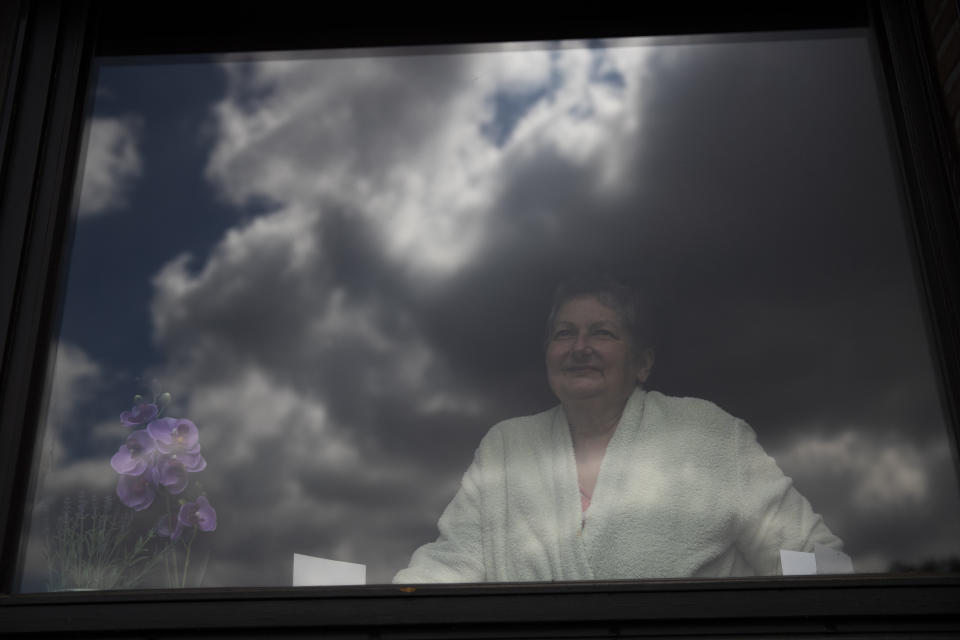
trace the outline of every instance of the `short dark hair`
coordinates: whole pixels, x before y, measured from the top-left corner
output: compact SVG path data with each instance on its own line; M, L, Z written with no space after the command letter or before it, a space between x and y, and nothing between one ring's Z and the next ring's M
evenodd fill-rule
M557 314L566 303L574 299L584 297L593 297L617 313L622 324L628 334L634 356L639 356L641 350L653 346L649 315L645 299L638 288L627 284L608 274L599 273L577 276L561 281L555 289L552 305L547 320L544 345L548 345L552 337Z

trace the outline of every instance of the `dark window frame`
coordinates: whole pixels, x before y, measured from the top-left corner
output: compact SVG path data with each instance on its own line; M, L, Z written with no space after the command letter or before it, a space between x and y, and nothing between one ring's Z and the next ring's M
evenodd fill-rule
M881 0L843 3L683 3L641 8L642 15L562 15L546 19L507 19L500 13L465 23L451 18L437 25L436 16L337 14L280 4L126 3L103 1L15 0L0 7L0 346L0 631L50 636L71 634L134 636L299 634L325 632L344 637L394 635L434 637L652 635L903 633L960 631L960 575L866 575L830 577L539 584L437 585L403 589L389 586L306 588L175 590L59 594L15 594L15 586L36 451L34 443L44 401L48 348L55 336L71 232L72 191L82 144L84 110L94 56L284 49L628 35L760 31L868 26L875 47L904 194L915 261L956 462L960 435L960 166L942 105L920 3Z

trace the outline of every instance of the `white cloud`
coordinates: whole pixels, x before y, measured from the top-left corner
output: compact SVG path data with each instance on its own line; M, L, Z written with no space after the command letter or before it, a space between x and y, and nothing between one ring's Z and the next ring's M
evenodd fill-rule
M357 464L359 456L354 447L331 430L326 410L318 400L301 395L267 378L263 371L250 367L226 379L208 381L200 391L191 394L186 414L203 428L205 448L224 464L235 466L253 465L265 447L279 448L280 457L294 468L302 465L304 456L310 456L310 462L352 466Z
M882 431L852 424L844 429L817 429L813 424L794 427L794 433L803 434L778 451L769 451L823 517L827 525L842 538L858 572L888 572L894 563L920 564L935 559L956 557L960 522L951 516L959 499L952 455L941 439L920 439L907 436L895 429Z
M567 49L556 57L556 71L562 79L556 84L556 91L550 100L539 101L518 126L516 134L516 143L527 153L532 149L541 150L546 147L580 167L585 167L595 160L603 161L607 150L618 147L624 136L630 136L635 132L638 122L636 73L645 60L642 56L634 55L618 61L605 52L601 58L599 51L582 49ZM619 73L626 73L630 80L624 87L593 80L595 60Z
M886 440L870 437L868 429L850 429L836 435L798 438L787 450L777 456L778 461L790 474L800 478L835 478L835 485L850 497L847 504L862 513L894 511L901 507L924 504L935 483L932 473L938 473L944 465L950 466L949 452L936 447L922 448L919 444L901 439Z
M64 470L61 465L67 464L63 442L65 430L77 428L69 421L77 407L87 394L91 394L103 382L103 368L80 348L70 343L60 342L54 350L55 357L45 422L41 434L40 460L38 470L38 476L44 482L57 483ZM94 438L102 438L98 434L94 434Z
M42 431L41 452L38 474L41 486L38 496L55 499L65 492L75 493L80 490L112 493L116 480L116 475L108 464L109 456L124 441L126 430L120 423L118 417L124 407L120 407L109 419L90 423L77 419L78 410L89 397L93 396L109 377L109 373L84 350L70 343L62 342L57 345L45 423ZM86 449L104 452L92 457L76 457L75 450L67 442L82 438Z
M639 93L632 79L644 66L647 54L626 49L613 53L577 47L551 51L482 51L449 58L426 55L340 59L268 61L228 67L229 95L215 107L220 136L206 172L228 200L241 205L258 196L278 203L280 209L325 212L328 208L343 207L366 220L397 267L425 277L447 277L471 261L484 244L500 211L498 198L521 164L533 163L546 151L578 167L595 170L598 189L610 189L624 179L622 149L630 148L630 137L637 127ZM598 79L595 69L624 74L625 89ZM514 131L500 145L489 136L489 129L494 123ZM504 95L534 104L501 111L496 105Z
M67 494L74 495L84 491L96 495L113 495L117 482L117 475L109 465L109 458L87 458L64 465L46 478L45 487L45 493L54 498ZM124 441L119 438L118 445Z
M128 194L135 180L142 174L142 162L139 147L139 134L142 124L138 117L96 117L91 121L82 178L79 211L80 217L89 217L126 207Z
M102 375L102 367L96 362L80 347L61 341L54 351L56 355L50 390L50 401L47 417L48 423L59 429L74 409L81 396L98 383Z

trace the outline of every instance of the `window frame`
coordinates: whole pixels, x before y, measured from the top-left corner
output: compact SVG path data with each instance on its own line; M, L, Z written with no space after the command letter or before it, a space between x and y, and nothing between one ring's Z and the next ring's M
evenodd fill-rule
M558 16L547 20L483 18L468 24L449 19L440 27L415 15L319 15L311 23L303 8L263 16L252 6L232 4L229 18L216 3L201 8L185 3L126 4L109 0L16 0L0 9L0 343L4 347L0 372L0 630L55 636L78 633L152 636L329 632L347 637L395 634L436 637L528 637L667 634L902 633L960 631L960 575L866 575L827 577L524 584L205 589L43 594L15 594L24 524L29 521L30 478L35 467L37 425L41 424L50 344L55 337L70 245L73 189L82 148L85 110L95 56L469 42L570 37L735 32L867 26L872 37L907 212L914 260L956 466L960 447L960 172L955 143L945 118L920 4L886 0L837 3L695 3L641 8L642 16Z

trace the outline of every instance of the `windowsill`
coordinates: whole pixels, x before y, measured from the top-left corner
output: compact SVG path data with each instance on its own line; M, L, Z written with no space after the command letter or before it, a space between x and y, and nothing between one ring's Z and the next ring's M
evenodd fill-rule
M541 631L552 625L577 625L582 627L655 623L690 628L710 623L712 629L763 624L773 630L782 625L795 631L799 620L815 629L856 630L909 622L912 627L960 628L960 576L920 574L907 576L871 575L750 578L731 580L657 580L634 582L426 585L413 587L384 585L341 587L255 588L23 594L0 598L0 615L7 630L51 633L143 630L174 633L185 629L292 630L305 627L371 628L376 627L404 628L438 625L461 628L495 625L500 629L536 624Z

